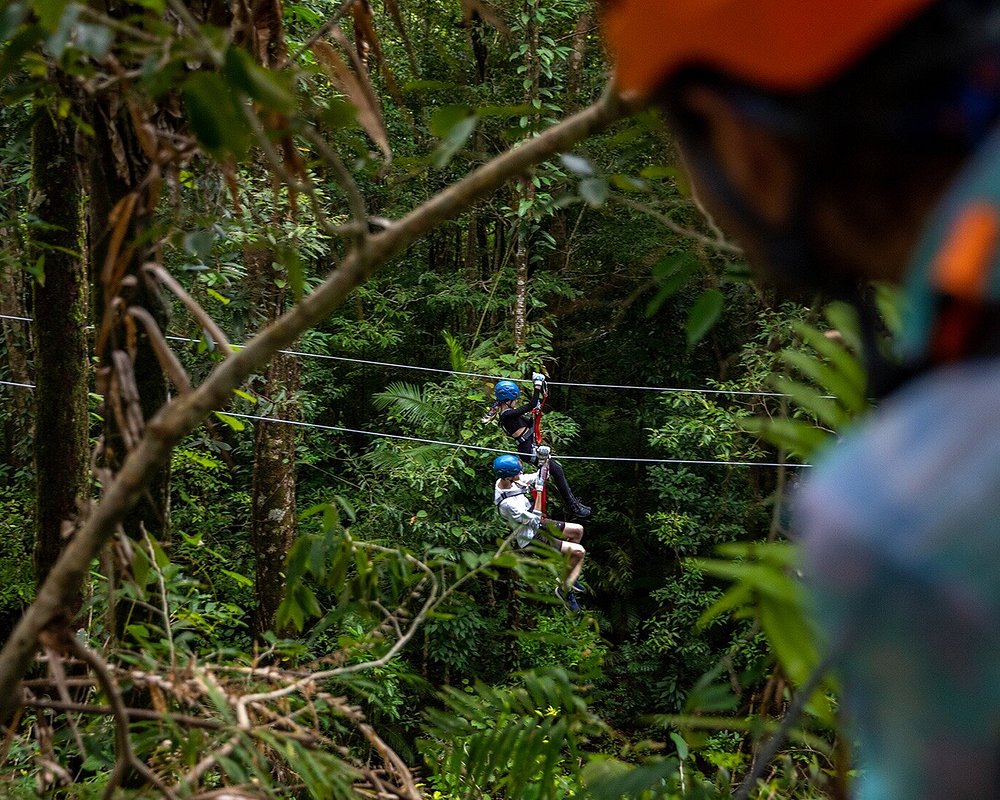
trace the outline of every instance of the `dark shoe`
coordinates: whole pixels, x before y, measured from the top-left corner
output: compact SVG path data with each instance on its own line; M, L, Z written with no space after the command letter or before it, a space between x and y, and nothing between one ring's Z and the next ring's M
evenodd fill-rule
M588 592L589 588L579 579L574 582L574 584L570 587L572 592L579 594L583 594Z
M590 517L592 512L591 507L585 505L579 501L575 499L568 504L568 509L572 516L582 519Z
M555 589L555 594L569 611L574 612L580 612L580 607L575 595L572 591L566 592L561 585Z

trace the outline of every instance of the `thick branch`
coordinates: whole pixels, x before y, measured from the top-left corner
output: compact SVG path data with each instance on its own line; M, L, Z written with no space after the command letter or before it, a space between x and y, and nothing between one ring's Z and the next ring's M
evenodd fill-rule
M371 276L374 271L445 220L455 217L514 177L623 117L626 111L610 91L596 103L519 146L491 160L460 181L437 194L368 242L363 251L353 251L314 292L260 332L245 348L224 360L196 390L165 405L149 422L144 437L130 453L103 498L71 540L0 653L0 719L7 719L19 703L18 683L32 661L40 632L53 623L82 585L92 561L162 466L168 463L172 448L214 410L221 408L250 375L260 370L277 350L289 347L300 334L321 321L343 302L347 295Z

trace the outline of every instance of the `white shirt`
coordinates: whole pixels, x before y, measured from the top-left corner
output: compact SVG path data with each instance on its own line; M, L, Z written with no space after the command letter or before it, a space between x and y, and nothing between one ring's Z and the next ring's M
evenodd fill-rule
M533 511L533 502L530 495L530 488L534 483L535 473L522 474L518 480L513 481L511 487L507 489L501 489L501 478L495 482L494 497L494 502L501 516L516 534L519 546L524 547L534 538L538 518Z

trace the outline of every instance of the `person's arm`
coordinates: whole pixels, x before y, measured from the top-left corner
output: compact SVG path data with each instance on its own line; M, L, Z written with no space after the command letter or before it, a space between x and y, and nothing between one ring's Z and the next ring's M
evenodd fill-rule
M539 405L541 396L541 387L537 384L529 401L518 407L501 412L501 418L505 418L513 415L520 417L533 411Z
M511 522L526 524L534 524L539 520L540 515L533 511L530 504L523 500L524 495L518 495L513 497L505 498L501 503L502 508L506 509L509 514L502 516L507 516Z

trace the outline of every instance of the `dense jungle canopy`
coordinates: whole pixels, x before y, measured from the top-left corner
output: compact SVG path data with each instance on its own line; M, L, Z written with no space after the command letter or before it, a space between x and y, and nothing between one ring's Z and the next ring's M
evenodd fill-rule
M865 405L863 380L851 352L853 323L846 311L779 302L752 284L739 250L701 211L675 159L669 130L654 112L629 113L605 88L609 74L595 7L585 0L309 0L215 3L196 0L24 0L0 8L0 286L2 458L0 462L0 710L5 718L0 789L4 797L349 798L803 798L844 796L851 755L837 732L835 686L816 680L817 647L804 620L783 520L785 490L825 438ZM496 424L481 423L499 378L523 381L538 370L550 380L542 430L580 499L589 504L581 613L568 613L554 593L562 558L542 548L517 549L494 505L492 458L513 446ZM565 513L550 490L549 515Z

